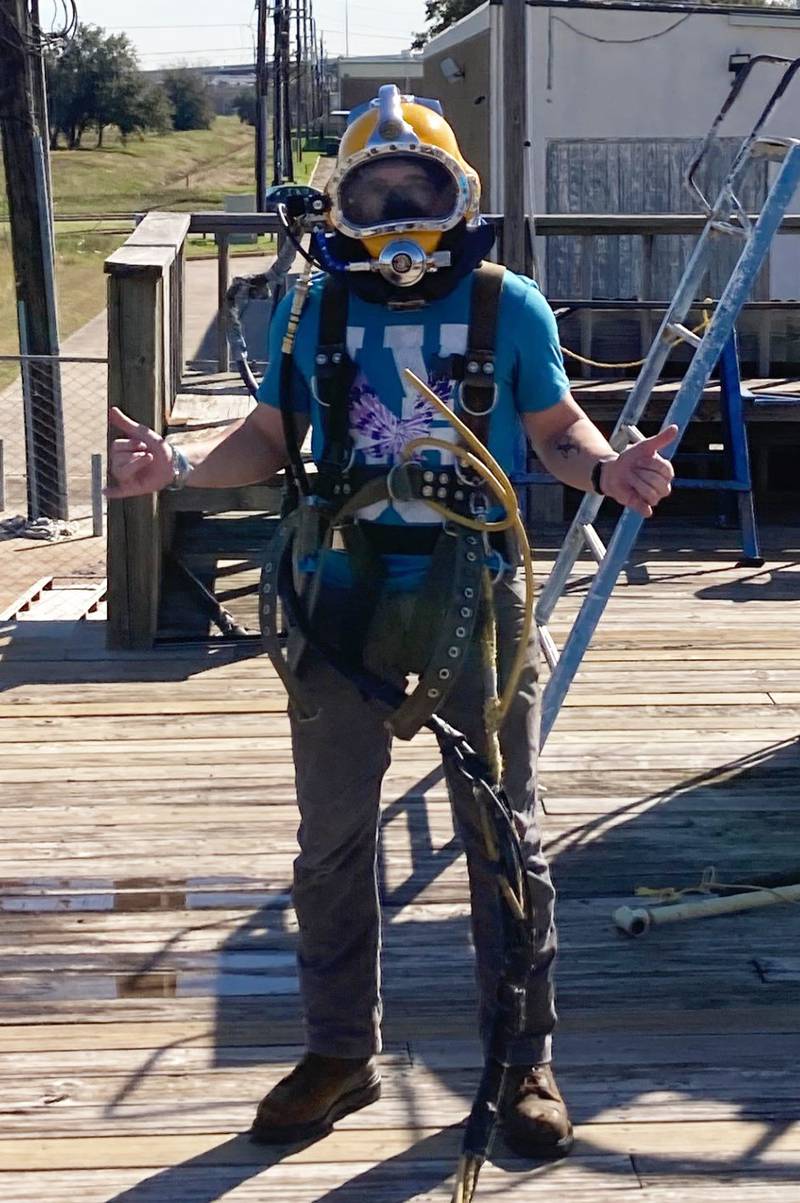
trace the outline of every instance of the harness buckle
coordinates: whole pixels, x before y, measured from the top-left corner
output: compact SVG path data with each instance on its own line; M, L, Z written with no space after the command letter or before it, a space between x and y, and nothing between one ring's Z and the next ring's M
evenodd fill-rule
M463 464L461 458L457 456L454 465L454 473L459 482L471 489L476 489L484 483L483 478L476 472Z
M476 486L471 491L468 500L468 509L470 514L476 518L482 518L487 514L489 507L483 490L480 486Z
M325 408L331 408L331 398L337 384L345 383L348 388L355 369L345 344L332 344L318 347L315 357L315 371L311 379L311 393L319 405Z
M414 469L418 487L419 482L418 478L419 466L412 461L400 461L391 467L387 475L386 482L387 494L392 502L410 502L419 499L419 487L415 488L414 479L410 473Z

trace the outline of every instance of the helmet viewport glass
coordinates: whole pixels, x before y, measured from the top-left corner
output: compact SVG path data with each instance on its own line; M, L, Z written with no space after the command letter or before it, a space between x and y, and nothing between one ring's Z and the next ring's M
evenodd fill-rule
M374 157L356 166L342 179L339 198L342 216L350 226L367 229L394 223L413 221L445 221L455 213L459 202L459 188L453 174L437 159L393 153Z

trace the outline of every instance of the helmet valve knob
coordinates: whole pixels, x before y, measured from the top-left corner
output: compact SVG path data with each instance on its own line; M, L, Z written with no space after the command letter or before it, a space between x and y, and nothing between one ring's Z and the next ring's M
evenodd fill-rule
M429 266L428 257L418 244L408 239L394 240L382 249L374 268L388 281L395 286L411 286L418 282L424 275Z

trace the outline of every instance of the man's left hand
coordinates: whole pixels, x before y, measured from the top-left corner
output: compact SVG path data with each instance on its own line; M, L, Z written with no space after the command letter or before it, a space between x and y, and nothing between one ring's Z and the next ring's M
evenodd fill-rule
M603 464L600 475L600 482L603 492L621 504L630 508L645 518L652 516L654 507L671 492L671 483L674 477L672 465L659 454L660 450L673 442L678 433L678 426L671 425L653 436L629 446L615 459Z

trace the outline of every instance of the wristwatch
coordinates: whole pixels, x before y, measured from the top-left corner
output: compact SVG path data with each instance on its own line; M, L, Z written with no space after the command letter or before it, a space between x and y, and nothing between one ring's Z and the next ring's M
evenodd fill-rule
M166 491L178 491L184 488L193 469L192 465L187 457L175 443L169 443L172 458L173 478L170 484L166 486Z
M619 457L617 455L598 460L594 465L591 472L590 478L593 491L598 495L605 496L606 494L601 485L601 474L603 466L608 463L612 462Z

